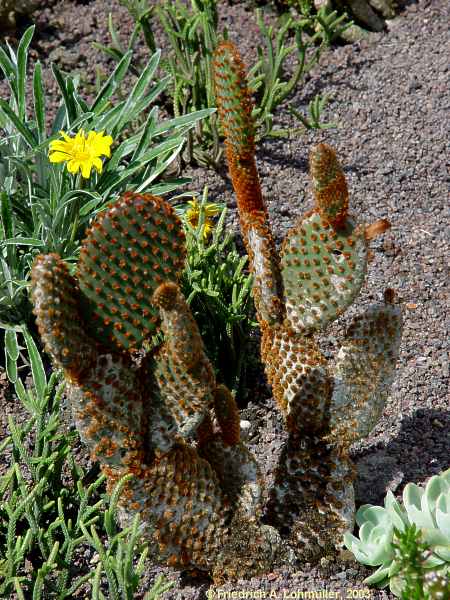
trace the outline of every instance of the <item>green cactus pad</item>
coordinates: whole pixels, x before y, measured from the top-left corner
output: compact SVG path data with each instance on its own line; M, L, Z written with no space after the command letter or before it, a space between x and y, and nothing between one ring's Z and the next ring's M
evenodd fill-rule
M206 411L213 405L213 391L215 387L215 380L212 367L205 353L203 342L196 322L184 297L175 283L169 282L159 285L152 297L153 304L160 309L161 327L165 340L163 345L154 356L155 366L154 373L160 393L177 424L180 434L186 437L191 436L203 421Z
M82 439L89 448L92 460L99 460L102 464L111 466L121 472L140 464L146 459L141 435L143 408L139 385L134 372L120 361L116 362L111 354L98 356L96 363L81 386L72 385L68 386L68 396L72 409L74 421Z
M357 296L364 281L367 263L367 243L362 226L356 226L353 220L348 218L344 227L336 231L315 212L304 217L288 234L284 241L282 249L281 268L284 287L287 317L293 329L301 333L309 333L322 329L344 312Z
M85 327L79 305L80 293L76 280L69 273L68 265L56 254L36 256L31 272L31 295L38 328L46 350L60 367L64 369L70 378L75 379L95 362L96 356L95 342L86 334Z
M335 383L330 408L332 438L349 445L355 441L369 434L379 419L386 402L390 386L393 380L396 362L400 346L402 321L400 307L386 303L370 307L363 315L356 317L348 330L345 341L341 347L333 370Z
M198 363L195 372L190 372L184 368L164 346L155 356L155 365L154 376L159 389L159 394L176 423L179 433L184 437L191 437L203 421L206 411L212 406L213 400L214 378L211 366L207 358Z
M88 300L85 309L94 322L92 330L96 338L101 340L110 339L120 349L132 350L139 347L145 339L149 339L156 331L158 320L158 309L152 305L151 299L154 291L163 281L177 281L183 268L185 255L184 236L180 222L171 206L160 198L154 196L126 193L123 198L99 215L83 243L78 268L78 276L80 289Z
M215 415L220 427L224 444L228 446L233 446L239 443L240 439L240 419L239 410L234 397L226 386L221 384L216 387L213 394L214 402L214 409Z
M227 147L231 149L233 155L240 161L254 155L254 122L252 118L252 106L251 97L247 87L246 71L236 47L230 41L224 41L217 47L214 57L214 73L215 91L221 122L225 133Z
M261 516L262 510L263 482L259 467L254 456L241 441L231 446L224 443L221 433L216 433L200 449L200 453L211 465L217 474L220 482L232 505L234 511L238 510L241 515L249 519Z

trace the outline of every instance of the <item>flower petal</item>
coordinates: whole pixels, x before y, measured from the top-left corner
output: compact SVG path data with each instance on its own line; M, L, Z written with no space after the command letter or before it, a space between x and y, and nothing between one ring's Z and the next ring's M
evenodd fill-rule
M90 176L91 170L93 165L92 164L92 160L86 160L81 163L81 173L83 177L83 178L88 179Z
M67 152L69 153L71 149L72 145L64 141L60 140L55 140L50 143L50 151L57 150Z
M79 171L81 164L80 166L80 161L79 161L75 159L70 159L67 164L67 168L70 173L75 174Z
M96 157L92 159L93 168L94 166L99 173L101 173L102 172L103 164L101 159L97 157Z
M70 160L71 157L66 153L60 152L52 152L49 156L49 161L52 163L57 163L64 162Z

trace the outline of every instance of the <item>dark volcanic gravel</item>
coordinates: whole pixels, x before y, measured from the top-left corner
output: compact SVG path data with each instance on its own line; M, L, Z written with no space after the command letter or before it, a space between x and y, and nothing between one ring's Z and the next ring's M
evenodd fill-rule
M304 86L288 101L301 111L316 93L332 93L333 97L324 119L338 122L338 129L308 132L294 139L263 141L258 149L258 168L278 243L297 217L311 207L307 166L308 152L314 142L326 141L335 147L345 168L351 194L351 210L367 222L388 217L393 228L373 243L373 260L359 302L327 333L327 349L335 351L348 318L371 302L381 300L385 287L395 288L404 305L404 330L398 372L384 415L368 439L353 448L359 474L356 488L358 503L381 503L388 488L399 495L407 481L421 483L450 465L449 360L449 170L448 149L450 114L449 68L450 45L450 5L447 0L426 0L404 7L399 17L388 23L388 30L360 43L336 48L326 53ZM106 71L111 67L91 46L91 41L107 42L107 13L112 10L124 36L132 25L126 11L114 1L98 0L86 3L64 1L42 11L37 20L40 29L33 50L44 62L46 55L82 72L87 84L94 82L95 64ZM341 598L394 598L389 592L374 590L364 596L362 581L371 571L349 559L335 564L304 565L296 571L284 570L256 579L223 586L222 591L266 591L266 597L283 598L283 589L290 592L332 590L341 592ZM269 394L257 394L242 414L250 423L248 445L263 462L270 462L280 444L280 420ZM222 18L230 30L230 37L240 45L246 58L254 54L253 15L244 5L221 5ZM193 579L160 567L147 571L148 584L162 571L177 584L164 598L194 600L220 597L205 579ZM236 205L225 169L221 174L193 168L191 189L199 191L208 183L211 198L225 200L230 208L230 224L237 229ZM12 396L1 398L0 437L7 431L6 412L21 412ZM285 109L277 121L285 126L294 124ZM49 82L49 108L56 86ZM0 86L2 98L6 94L4 82Z

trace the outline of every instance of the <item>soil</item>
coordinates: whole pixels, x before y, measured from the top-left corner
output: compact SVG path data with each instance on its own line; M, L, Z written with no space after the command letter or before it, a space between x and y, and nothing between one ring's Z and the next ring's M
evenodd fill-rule
M344 166L351 193L351 210L366 222L388 217L393 227L372 244L373 256L366 284L356 305L331 327L324 342L327 353L334 353L350 317L381 298L386 287L394 288L404 308L404 332L396 378L383 416L368 438L351 449L358 468L357 503L381 504L388 489L400 497L406 482L421 483L450 466L449 357L449 190L448 147L450 115L449 67L450 43L450 5L447 0L420 0L416 3L401 3L398 16L389 22L386 30L362 42L336 47L326 52L305 82L276 114L280 126L295 125L286 109L288 103L303 112L316 93L332 93L332 100L323 117L339 124L335 129L308 132L288 140L266 139L258 146L258 166L274 232L279 243L296 218L311 207L307 166L308 152L313 143L325 141L335 147ZM116 0L83 2L66 0L47 4L33 15L37 30L32 46L32 58L42 60L46 81L49 114L56 108L56 86L48 68L49 59L57 61L63 69L80 72L83 87L92 92L97 70L109 72L113 63L92 46L92 42L109 43L107 20L110 11L124 41L133 27L127 12ZM296 570L286 568L250 581L241 581L221 587L220 591L260 591L260 597L326 597L387 599L395 597L388 592L371 589L368 593L362 580L372 572L348 557L338 562L299 566ZM255 380L255 391L241 417L251 423L247 433L248 446L263 463L271 464L279 448L282 425L268 387ZM240 45L244 58L250 63L255 55L256 27L249 5L220 3L221 23L227 25L231 38ZM161 571L176 584L163 598L198 600L221 597L208 579L194 578L162 567L149 567L144 581L147 588ZM207 183L211 199L223 200L230 207L230 226L238 232L235 198L225 168L218 172L197 168L185 172L193 178L187 189L201 191ZM0 374L0 440L7 434L7 413L23 423L27 417ZM322 590L340 592L341 596L319 595ZM0 82L1 97L8 96L4 82ZM294 595L303 590L317 595ZM138 52L144 57L146 50L141 46Z

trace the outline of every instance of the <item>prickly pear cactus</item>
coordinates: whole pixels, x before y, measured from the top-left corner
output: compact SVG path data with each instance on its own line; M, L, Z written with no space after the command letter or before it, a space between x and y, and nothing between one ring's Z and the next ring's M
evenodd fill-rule
M197 326L178 284L186 253L181 223L169 204L156 196L128 193L98 216L82 245L77 273L72 277L66 264L55 254L37 257L32 270L32 299L38 327L47 351L65 374L76 427L107 478L109 491L122 476L129 475L119 501L119 520L126 526L139 512L144 536L149 542L152 557L167 565L210 572L217 584L231 578L256 576L300 557L316 557L341 545L343 532L352 527L354 514L353 483L355 472L348 453L351 444L371 431L385 404L399 346L401 317L391 292L387 292L384 301L353 320L334 362L325 359L316 337L356 299L367 269L368 241L387 227L385 220L367 227L350 214L346 181L332 148L320 144L311 153L311 170L316 200L315 209L298 221L284 241L280 256L276 250L256 170L250 96L246 88L244 68L235 48L228 41L218 48L214 68L219 111L226 137L227 156L236 193L243 234L254 275L254 297L262 333L261 355L288 433L270 489L266 489L257 461L239 437L239 412L234 398L226 386L217 384ZM158 346L149 343L159 331L165 340Z
M369 240L390 226L385 219L367 227L349 212L349 196L345 176L333 149L320 143L310 153L310 169L316 206L298 221L284 239L280 254L276 251L256 169L251 101L246 82L244 66L234 45L228 41L219 45L215 53L214 76L219 114L225 135L226 152L231 178L236 195L242 232L255 280L254 299L262 332L261 355L274 396L284 417L289 436L281 455L268 505L270 522L284 532L299 555L314 557L341 545L343 532L353 527L354 509L353 483L355 470L349 457L349 446L356 440L368 434L377 422L383 409L392 378L400 340L401 311L394 303L393 293L388 292L383 303L370 308L352 323L334 363L325 360L315 336L342 314L356 300L366 276Z

